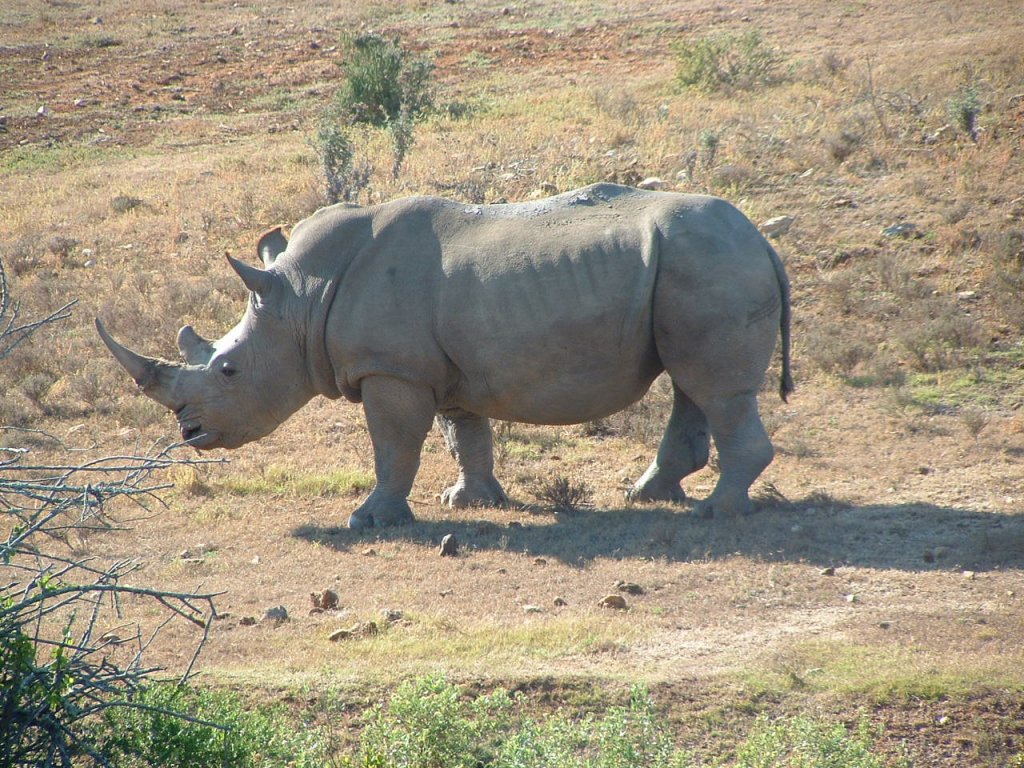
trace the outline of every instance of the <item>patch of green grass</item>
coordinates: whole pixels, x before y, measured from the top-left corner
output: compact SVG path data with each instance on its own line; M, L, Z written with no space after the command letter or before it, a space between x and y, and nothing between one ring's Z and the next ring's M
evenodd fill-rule
M961 368L948 371L912 373L906 378L906 388L913 404L932 410L969 407L980 408L1015 408L1024 403L1024 349L1017 347L983 354L968 368Z
M981 660L976 663L961 657L943 658L914 647L853 645L840 642L824 641L804 644L787 651L786 656L763 669L749 670L739 678L755 694L781 692L821 692L866 696L879 702L901 701L915 699L938 700L944 697L963 697L980 688L1002 688L1019 689L1021 685L1011 659L1000 667L1000 660Z
M510 626L484 621L464 627L442 617L430 615L406 616L406 624L346 642L346 661L362 669L367 661L379 666L383 658L385 668L395 665L409 670L447 664L454 657L471 666L478 662L492 665L496 663L515 663L523 659L547 660L577 656L593 656L620 648L640 632L621 621L609 620L609 616L551 616L541 613L536 621L516 626Z
M103 162L109 162L111 150L85 146L59 145L51 147L33 146L12 147L0 155L0 173L23 174L42 172L66 172L78 168L91 166Z
M328 473L308 473L277 466L271 466L263 473L253 476L228 477L215 483L229 493L238 496L256 496L260 495L279 496L330 497L350 495L367 491L374 486L375 480L372 475L361 470L350 470L344 469Z

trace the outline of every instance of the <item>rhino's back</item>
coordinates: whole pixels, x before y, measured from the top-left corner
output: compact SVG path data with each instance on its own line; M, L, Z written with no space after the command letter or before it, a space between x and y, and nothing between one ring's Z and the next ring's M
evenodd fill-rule
M526 421L573 422L618 410L640 396L660 369L653 343L651 305L657 271L657 230L643 204L646 196L628 188L600 185L535 203L494 206L448 205L439 216L443 277L439 285L435 325L437 339L458 373L452 394L456 405L497 417Z

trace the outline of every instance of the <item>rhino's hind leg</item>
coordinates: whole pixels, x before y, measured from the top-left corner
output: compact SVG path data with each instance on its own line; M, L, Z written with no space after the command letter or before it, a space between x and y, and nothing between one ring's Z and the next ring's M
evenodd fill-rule
M392 526L412 521L413 517L407 498L418 470L422 445L430 428L435 408L433 392L428 388L385 376L373 376L363 380L361 390L367 425L373 445L377 483L369 497L357 508L350 518L349 527L355 529Z
M685 501L685 494L680 484L681 479L707 465L709 454L709 437L707 420L702 410L674 384L674 399L672 411L656 457L644 474L627 493L629 501L657 501L680 502Z
M760 418L755 394L751 392L727 397L717 397L704 407L719 456L720 476L711 496L696 504L693 511L696 516L707 518L718 516L733 517L750 514L755 507L748 494L750 486L772 460L774 451Z
M493 472L493 440L489 419L462 411L449 411L437 415L436 422L443 434L449 450L459 467L458 481L442 493L442 502L452 507L485 506L497 506L506 504L509 500Z

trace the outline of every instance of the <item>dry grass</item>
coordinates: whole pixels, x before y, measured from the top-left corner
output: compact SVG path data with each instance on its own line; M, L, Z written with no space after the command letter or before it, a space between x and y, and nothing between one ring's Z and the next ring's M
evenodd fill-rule
M508 201L604 179L632 182L658 175L674 188L727 195L757 222L782 213L797 219L779 243L794 285L796 397L785 407L766 394L763 407L780 454L763 479L775 490L769 510L743 521L698 523L673 510L624 504L621 491L647 466L670 400L663 383L643 402L597 426L553 429L508 425L497 432L500 475L520 508L452 513L437 502L453 468L437 434L430 437L413 497L419 524L363 539L340 529L372 467L360 413L343 405L317 401L266 440L230 456L232 463L180 481L169 510L126 533L88 543L98 557L140 556L154 582L225 589L223 632L214 633L205 662L215 674L245 677L258 667L284 683L331 674L354 682L371 670L374 686L440 666L462 677L679 681L710 686L752 677L799 704L808 691L856 695L928 685L968 699L991 687L1020 692L1019 599L1023 374L1021 98L1023 20L1010 0L870 5L740 3L728 9L681 0L646 3L503 3L348 3L333 9L301 2L271 13L228 3L149 3L68 11L41 0L21 0L0 11L0 73L7 130L0 133L0 240L15 296L29 315L78 299L74 321L20 349L0 365L0 424L43 428L72 444L118 452L170 432L169 418L135 391L101 348L90 321L98 313L126 344L173 359L175 330L186 321L215 337L240 315L244 292L221 258L224 251L251 258L259 231L307 216L323 199L311 137L341 78L339 35L355 28L395 33L437 63L439 112L422 123L397 180L387 137L368 133L358 150L376 169L362 203L415 193L442 193L472 202ZM673 41L753 28L785 57L779 84L715 93L676 89ZM531 505L537 490L569 477L589 491L594 507L557 519ZM387 607L410 617L382 634L337 645L324 642L328 629L374 618ZM308 591L341 587L345 615L306 616ZM240 627L237 619L282 602L294 619L279 629ZM622 579L646 587L624 615L596 605ZM450 531L466 544L459 559L436 558L436 545ZM205 541L219 546L199 563L183 562L178 553ZM974 137L957 121L971 93L978 103ZM688 494L704 496L715 482L710 468L688 482ZM840 651L836 660L805 645L809 635ZM990 764L955 749L947 764ZM907 235L882 234L901 222L916 225Z

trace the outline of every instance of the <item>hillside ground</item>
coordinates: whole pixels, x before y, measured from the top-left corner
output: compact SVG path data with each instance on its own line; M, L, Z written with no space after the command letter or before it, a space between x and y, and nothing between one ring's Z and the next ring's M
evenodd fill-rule
M222 258L224 250L252 259L260 231L301 219L323 203L323 180L312 138L344 76L345 36L370 31L393 36L435 64L436 109L421 122L397 176L387 134L366 130L356 150L374 168L360 204L427 192L478 203L516 200L606 179L629 183L660 176L671 189L725 195L758 223L778 214L795 218L777 244L792 279L797 393L783 405L768 382L761 404L778 456L754 487L761 509L746 519L704 521L677 507L625 503L623 493L655 452L669 397L662 381L642 403L599 424L560 427L497 424L498 473L514 502L509 508L450 512L438 497L455 470L438 433L430 434L412 499L418 522L393 530L353 533L343 525L373 479L369 440L358 408L318 399L262 442L173 473L165 505L121 510L126 527L77 541L78 553L102 559L138 558L140 583L223 592L200 662L203 681L324 709L324 717L355 729L358 710L407 678L439 670L472 688L503 685L525 691L536 705L600 709L642 679L679 728L680 742L711 758L725 756L758 716L801 712L880 727L882 749L915 765L996 766L1024 753L1024 515L1024 303L1024 171L1021 159L1024 108L1023 17L1012 0L872 2L602 2L393 0L383 3L196 3L14 0L0 11L0 255L25 318L76 299L73 318L0 362L0 440L46 458L139 452L173 438L173 419L141 397L102 347L91 325L96 314L130 347L174 359L174 332L185 322L216 338L241 316L245 292ZM708 92L677 85L680 42L757 30L781 58L771 81ZM148 649L149 661L175 669L199 641L192 626L169 624ZM550 504L554 479L584 486L587 503L559 511ZM110 627L159 621L146 607L128 604ZM707 495L716 477L709 467L685 484L692 498ZM337 608L315 613L311 595L329 588L340 596ZM456 558L437 555L447 533L461 544ZM259 621L276 605L288 609L286 623ZM626 611L601 606L609 593L625 597Z

